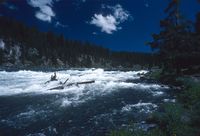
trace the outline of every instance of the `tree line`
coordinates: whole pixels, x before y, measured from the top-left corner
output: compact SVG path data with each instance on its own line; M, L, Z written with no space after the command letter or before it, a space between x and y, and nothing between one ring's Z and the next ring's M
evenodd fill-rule
M157 61L156 57L151 54L147 53L125 52L115 52L103 47L87 42L83 42L75 40L67 39L61 34L57 35L50 31L48 32L40 32L37 28L33 27L29 27L18 21L8 18L1 16L0 19L0 39L2 39L5 44L6 49L0 49L0 65L10 62L9 63L17 65L23 65L38 66L43 65L52 66L75 67L120 67L132 67L137 64L144 66L149 66L156 65Z

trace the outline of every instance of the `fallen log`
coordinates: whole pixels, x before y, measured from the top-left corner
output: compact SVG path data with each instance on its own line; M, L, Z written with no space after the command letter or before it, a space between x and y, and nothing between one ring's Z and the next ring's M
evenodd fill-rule
M69 79L70 78L66 79L66 81L62 84L64 85Z
M92 81L88 81L80 82L70 83L65 86L69 86L67 87L74 85L75 85L88 84L96 82L93 80Z
M77 85L82 84L88 84L96 82L93 80L91 81L79 82L76 83Z
M88 81L80 82L70 83L66 85L68 87L74 85L88 84L94 83L95 82L93 79L92 81ZM60 86L59 86L52 88L48 89L50 90L54 90L58 89L59 90L64 89L64 84L67 82L65 82ZM68 81L68 80L69 79L65 80Z
M64 86L58 86L56 87L48 89L50 90L59 90L64 89Z

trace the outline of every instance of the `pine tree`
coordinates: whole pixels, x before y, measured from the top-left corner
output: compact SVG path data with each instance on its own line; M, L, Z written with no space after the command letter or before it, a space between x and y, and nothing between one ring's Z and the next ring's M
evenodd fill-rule
M179 8L180 4L180 0L172 0L169 4L167 8L165 9L165 13L168 14L166 18L160 21L161 32L158 34L153 34L153 41L149 43L148 43L152 48L153 49L158 49L161 58L164 65L165 70L169 70L172 71L176 70L176 73L179 73L182 66L187 64L182 63L184 59L188 52L188 49L191 49L191 45L190 41L191 37L190 23L181 16Z

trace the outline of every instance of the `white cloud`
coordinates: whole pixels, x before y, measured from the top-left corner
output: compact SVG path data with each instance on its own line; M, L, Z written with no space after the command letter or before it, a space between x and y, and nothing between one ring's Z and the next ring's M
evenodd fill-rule
M39 11L50 16L55 16L54 12L52 11L51 7L44 5L46 6L43 6L40 10L42 11Z
M35 8L39 8L39 9L37 12L36 10L35 17L43 21L51 22L52 18L55 17L55 14L53 10L52 11L53 4L53 0L27 0L28 4L33 7Z
M115 31L122 29L123 28L119 26L119 25L124 22L130 18L131 18L131 16L128 11L124 10L121 5L117 4L116 6L108 6L102 5L102 9L107 9L111 10L111 14L104 15L100 13L101 14L94 14L94 17L93 15L91 22L90 20L90 24L94 25L101 28L101 31L107 33L107 34L111 34Z
M32 6L33 7L41 7L45 5L47 5L52 6L53 2L52 0L27 0L28 4Z
M101 14L95 14L93 18L92 16L92 21L89 23L95 25L98 27L100 27L102 32L107 32L105 33L111 34L114 32L112 31L117 31L117 22L114 16L110 15L104 16Z
M128 19L130 16L129 12L123 9L121 5L117 4L117 5L113 7L109 6L107 7L113 10L115 18L119 20L119 22L123 22L127 20L128 20Z
M51 22L51 16L48 15L41 12L36 12L35 17L43 21Z

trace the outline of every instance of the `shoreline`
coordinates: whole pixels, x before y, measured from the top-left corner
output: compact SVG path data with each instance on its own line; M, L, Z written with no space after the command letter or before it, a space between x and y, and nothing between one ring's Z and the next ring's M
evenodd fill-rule
M106 71L119 71L117 70L122 71L135 71L146 70L150 71L146 68L142 69L128 68L124 68L120 67L120 68L113 67L107 68L109 67L57 67L41 66L25 67L10 67L0 66L0 71L9 71L7 72L16 71L24 70L39 71L48 71L52 72L56 71L69 70L79 70L94 69L104 69Z

